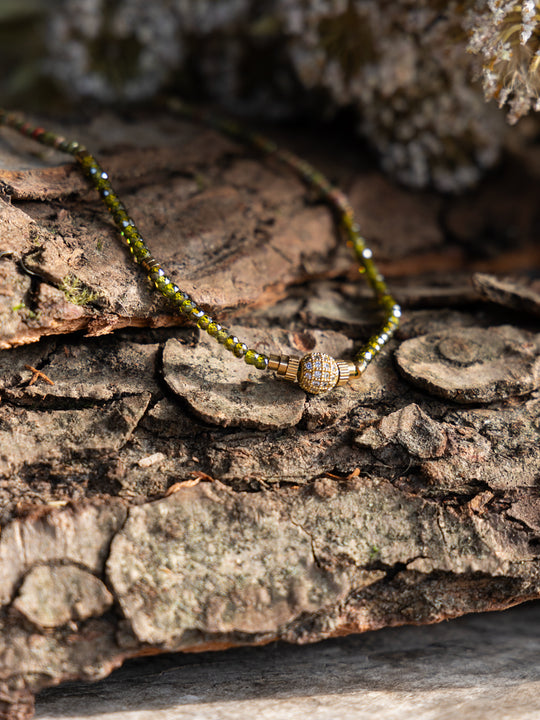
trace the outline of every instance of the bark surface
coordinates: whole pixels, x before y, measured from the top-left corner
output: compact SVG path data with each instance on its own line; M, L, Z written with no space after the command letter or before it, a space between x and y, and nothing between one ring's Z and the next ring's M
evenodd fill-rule
M540 264L534 237L538 181L526 166L513 159L471 199L404 192L371 168L355 166L344 145L290 132L283 141L319 166L349 194L366 236L405 311L400 333L355 384L316 398L246 366L172 313L128 258L103 207L69 161L5 133L0 140L0 223L0 713L10 718L30 716L35 691L69 678L100 678L132 655L173 650L197 651L283 639L296 643L405 623L430 623L474 611L503 608L540 595L538 545L540 534L540 350L538 285L518 275ZM72 133L96 151L156 256L181 287L261 351L303 353L314 349L345 357L378 326L378 312L357 273L329 210L285 169L207 130L165 116L124 121L108 116Z

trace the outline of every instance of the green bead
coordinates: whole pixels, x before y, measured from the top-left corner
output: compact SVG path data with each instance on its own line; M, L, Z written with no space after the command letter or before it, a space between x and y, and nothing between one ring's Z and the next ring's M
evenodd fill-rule
M219 343L222 344L226 344L227 341L229 337L229 330L225 328L221 328L217 334L216 333L216 338Z
M224 343L226 349L230 351L230 352L234 352L234 348L239 342L238 338L235 336L231 335L226 338L226 339Z
M41 137L40 139L42 143L50 146L54 144L56 137L55 133L49 132L45 132Z
M254 350L250 349L248 349L244 356L244 358L245 362L249 365L255 365L258 355Z
M255 363L255 367L258 369L266 369L268 365L268 358L263 355L259 354L258 355Z
M208 326L206 330L209 335L213 337L215 337L218 333L222 329L220 324L215 322L211 322Z
M121 207L113 213L113 219L117 224L117 225L121 226L122 222L127 221L129 217L125 208L121 203ZM123 226L122 229L123 231Z
M202 329L203 330L207 330L210 324L213 322L211 317L207 314L203 314L198 320L197 323L198 327Z
M134 249L137 260L137 261L141 263L148 258L152 256L149 250L144 245L142 248L138 248L136 242L135 245Z
M181 311L185 313L186 314L190 314L192 311L196 306L194 302L194 301L189 298L187 298L182 302L180 307Z
M111 187L111 185L108 179L104 179L98 176L98 178L95 182L95 185L99 191L108 190L110 191Z
M170 284L172 285L172 284L169 278L168 278L164 275L162 270L158 272L154 282L158 288L163 288Z
M89 153L84 155L78 155L77 159L84 171L88 174L91 167L97 167L97 163L94 159ZM42 137L42 141L44 141L44 138L48 135L45 133Z
M124 236L134 242L142 239L140 234L137 229L133 226L129 226L126 229L123 233Z
M170 299L174 299L175 295L173 284L169 279L169 282L164 286L160 288L161 293L166 297Z
M246 344L242 342L237 342L233 350L235 356L240 358L246 355L248 349Z
M110 212L113 213L118 210L121 204L117 196L112 192L109 197L105 199L105 204Z

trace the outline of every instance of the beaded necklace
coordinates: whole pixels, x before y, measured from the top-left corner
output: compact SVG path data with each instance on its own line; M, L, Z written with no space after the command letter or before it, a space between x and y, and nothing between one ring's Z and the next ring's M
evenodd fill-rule
M311 394L320 394L360 376L397 329L401 312L400 308L390 293L372 258L372 253L361 234L350 203L346 195L310 164L261 135L247 131L233 121L225 120L180 102L175 102L173 109L193 121L201 122L278 160L298 174L303 181L317 190L325 201L334 209L360 264L359 272L364 273L384 314L384 318L380 328L355 355L352 361L337 360L324 353L312 352L302 357L260 353L248 346L214 319L173 282L149 249L132 219L110 183L109 177L92 154L81 144L35 126L18 117L0 109L0 125L5 125L44 145L52 147L73 156L102 198L135 262L140 265L159 293L172 303L175 308L238 358L260 370L273 370L280 377L299 384L302 389Z

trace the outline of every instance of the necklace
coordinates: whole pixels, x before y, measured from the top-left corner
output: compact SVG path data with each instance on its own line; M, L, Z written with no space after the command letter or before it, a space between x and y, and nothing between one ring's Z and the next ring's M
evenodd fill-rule
M310 164L287 150L279 148L274 142L258 134L247 131L233 121L222 119L176 100L171 106L177 112L193 121L201 122L267 155L272 156L291 169L308 185L316 189L328 205L334 209L350 245L360 264L359 271L364 274L383 313L384 318L379 330L371 336L350 361L334 358L322 352L312 352L302 357L259 353L217 322L171 279L153 255L111 184L109 177L92 154L81 144L31 124L21 118L0 109L0 123L44 145L52 147L73 156L100 195L135 262L140 265L158 292L193 323L206 332L236 357L261 370L274 370L279 377L299 384L302 389L311 394L320 394L360 376L390 338L398 327L401 311L374 262L372 253L361 234L350 203L346 195Z

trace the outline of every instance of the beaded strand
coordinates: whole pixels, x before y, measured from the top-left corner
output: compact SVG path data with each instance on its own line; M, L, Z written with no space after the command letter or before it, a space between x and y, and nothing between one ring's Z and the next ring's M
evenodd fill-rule
M90 181L97 190L114 221L135 262L141 265L149 279L158 291L180 311L237 357L244 358L245 362L260 369L266 369L268 365L268 357L253 350L210 316L185 292L180 289L169 277L149 249L122 201L114 190L106 173L92 154L82 145L76 141L70 141L54 133L46 131L0 109L0 125L5 125L43 144L69 154L75 158Z
M134 260L141 266L156 289L184 315L221 344L236 357L257 368L274 370L285 379L298 382L308 392L316 394L346 383L350 377L358 377L395 332L401 315L401 309L390 293L372 258L372 253L361 234L348 198L321 173L308 163L287 150L281 149L272 141L258 134L247 131L233 121L225 120L180 102L173 101L170 108L193 120L202 122L268 155L272 155L295 172L307 184L315 188L337 214L360 265L359 271L365 274L378 302L384 313L384 321L380 330L372 336L354 357L352 362L338 361L320 353L312 353L301 359L282 355L266 355L250 348L208 314L185 292L172 281L151 252L110 182L109 177L92 154L81 144L35 126L0 109L0 123L44 145L52 147L73 156L100 195Z
M197 122L205 124L266 154L271 155L290 168L308 185L316 189L324 201L334 209L360 264L359 271L365 274L379 304L384 309L384 322L380 330L370 338L354 357L355 372L350 375L359 376L396 331L401 317L401 308L392 296L381 274L373 261L373 254L361 233L348 197L323 174L309 163L288 150L279 148L276 143L262 135L247 130L233 120L220 118L202 109L196 108L174 98L169 103L169 107L183 116Z

